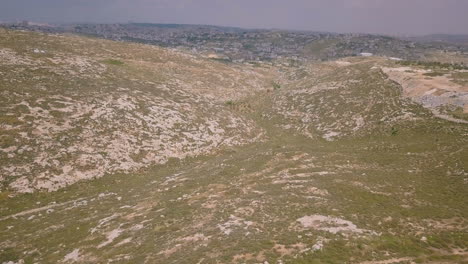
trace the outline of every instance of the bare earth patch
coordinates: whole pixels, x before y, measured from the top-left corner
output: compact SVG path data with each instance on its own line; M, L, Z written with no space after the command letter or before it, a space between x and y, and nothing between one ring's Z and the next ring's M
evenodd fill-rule
M369 230L359 228L354 224L350 221L334 217L325 216L321 215L312 215L308 216L305 216L296 220L301 224L303 228L311 228L317 230L325 231L334 234L340 233L347 234L363 234L378 235L374 232Z

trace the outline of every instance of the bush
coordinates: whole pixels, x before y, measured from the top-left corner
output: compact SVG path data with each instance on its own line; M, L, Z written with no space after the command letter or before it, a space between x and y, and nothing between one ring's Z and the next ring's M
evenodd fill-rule
M276 90L280 89L281 87L281 85L275 82L273 82L273 89Z

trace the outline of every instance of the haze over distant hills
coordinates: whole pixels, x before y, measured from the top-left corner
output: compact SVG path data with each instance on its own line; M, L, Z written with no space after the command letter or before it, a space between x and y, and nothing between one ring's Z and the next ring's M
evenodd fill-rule
M463 36L443 36L443 42L437 41L430 37L399 38L380 35L362 34L342 34L326 32L294 31L267 29L247 29L206 25L166 24L138 23L116 24L57 24L52 26L23 21L19 23L8 23L3 25L9 28L32 30L53 33L75 33L115 40L137 42L167 47L180 48L196 53L214 53L219 55L221 59L232 60L271 60L282 58L325 60L349 56L356 56L364 52L371 53L382 56L396 57L404 59L424 59L428 54L443 50L447 52L463 53L468 51L468 47L455 40L463 39Z
M172 24L211 24L223 26L231 26L247 28L275 28L349 33L356 32L379 34L422 35L438 33L455 34L468 34L466 10L468 10L468 2L463 0L394 0L390 1L374 0L292 0L288 1L276 0L239 0L235 1L199 0L195 1L189 0L99 0L62 1L54 0L4 0L0 9L0 20L15 20L19 19L52 23L103 23L107 24L137 21Z

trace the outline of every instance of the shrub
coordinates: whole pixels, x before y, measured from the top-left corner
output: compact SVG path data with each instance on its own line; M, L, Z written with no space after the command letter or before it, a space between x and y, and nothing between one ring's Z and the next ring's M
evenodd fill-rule
M281 85L275 82L273 82L273 89L276 90L280 89L281 87Z

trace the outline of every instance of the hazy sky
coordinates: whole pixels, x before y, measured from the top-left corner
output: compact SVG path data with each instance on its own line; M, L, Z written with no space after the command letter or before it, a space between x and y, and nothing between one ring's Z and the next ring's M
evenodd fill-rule
M19 20L26 20L48 22L97 22L101 23L134 21L141 22L199 24L223 25L254 28L272 28L293 29L340 32L361 32L399 34L456 33L468 33L468 0L0 0L0 21Z

